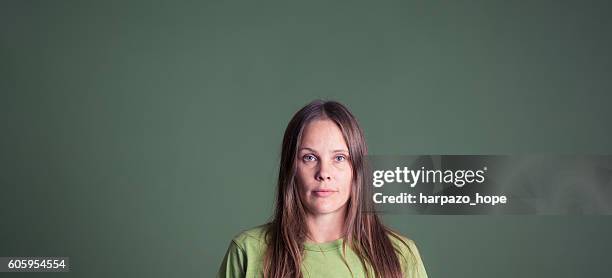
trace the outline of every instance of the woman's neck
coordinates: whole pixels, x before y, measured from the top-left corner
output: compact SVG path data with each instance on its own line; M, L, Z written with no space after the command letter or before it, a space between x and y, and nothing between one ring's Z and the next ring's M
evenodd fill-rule
M342 237L344 233L344 223L346 215L346 210L342 210L334 213L316 215L308 214L306 218L306 223L309 234L308 236L308 240L317 243L321 243L333 241L338 239Z

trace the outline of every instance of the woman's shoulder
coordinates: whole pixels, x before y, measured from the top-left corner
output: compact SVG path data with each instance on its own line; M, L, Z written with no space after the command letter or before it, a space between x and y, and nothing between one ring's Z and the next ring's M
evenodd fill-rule
M388 231L388 236L395 248L398 249L402 250L409 249L416 249L416 245L414 241L408 237L405 236L396 231L390 231L392 230Z
M219 269L218 277L255 277L252 273L260 273L259 269L262 264L263 257L266 228L266 225L262 225L242 231L233 237L228 249Z
M268 227L268 224L265 224L247 229L240 232L233 237L233 242L241 248L245 249L250 246L253 247L259 247L266 243L266 235Z
M409 277L427 277L422 258L416 244L413 240L394 231L388 231L389 237L396 250L400 256L399 258L401 262L403 270L410 273Z

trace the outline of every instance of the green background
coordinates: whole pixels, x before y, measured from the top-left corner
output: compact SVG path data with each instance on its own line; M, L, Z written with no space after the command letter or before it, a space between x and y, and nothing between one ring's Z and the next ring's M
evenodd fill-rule
M612 149L611 6L608 1L277 1L141 1L2 1L0 5L0 185L0 256L70 256L73 272L41 275L53 277L213 277L231 238L242 230L266 222L271 212L282 132L294 111L315 98L336 99L346 104L362 122L371 154L611 154ZM430 277L610 277L612 219L605 216L425 216L385 215L386 223L417 241ZM27 276L6 273L6 277Z

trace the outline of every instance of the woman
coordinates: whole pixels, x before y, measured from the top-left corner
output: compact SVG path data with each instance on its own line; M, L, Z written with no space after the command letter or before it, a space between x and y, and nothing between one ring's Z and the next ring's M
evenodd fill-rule
M384 226L375 213L368 212L367 201L362 197L366 179L365 158L367 149L362 131L355 118L346 107L337 102L316 100L299 110L290 121L284 133L279 173L275 212L271 222L244 232L232 240L218 273L219 277L267 277L271 278L304 277L428 277L414 242Z

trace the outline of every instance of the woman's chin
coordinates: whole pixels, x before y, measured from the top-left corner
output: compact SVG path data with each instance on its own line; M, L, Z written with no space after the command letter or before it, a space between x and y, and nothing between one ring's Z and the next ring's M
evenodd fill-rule
M331 205L320 205L311 207L309 210L312 214L317 215L331 214L335 213L340 212L343 210L344 206L342 205L333 205L329 204Z

